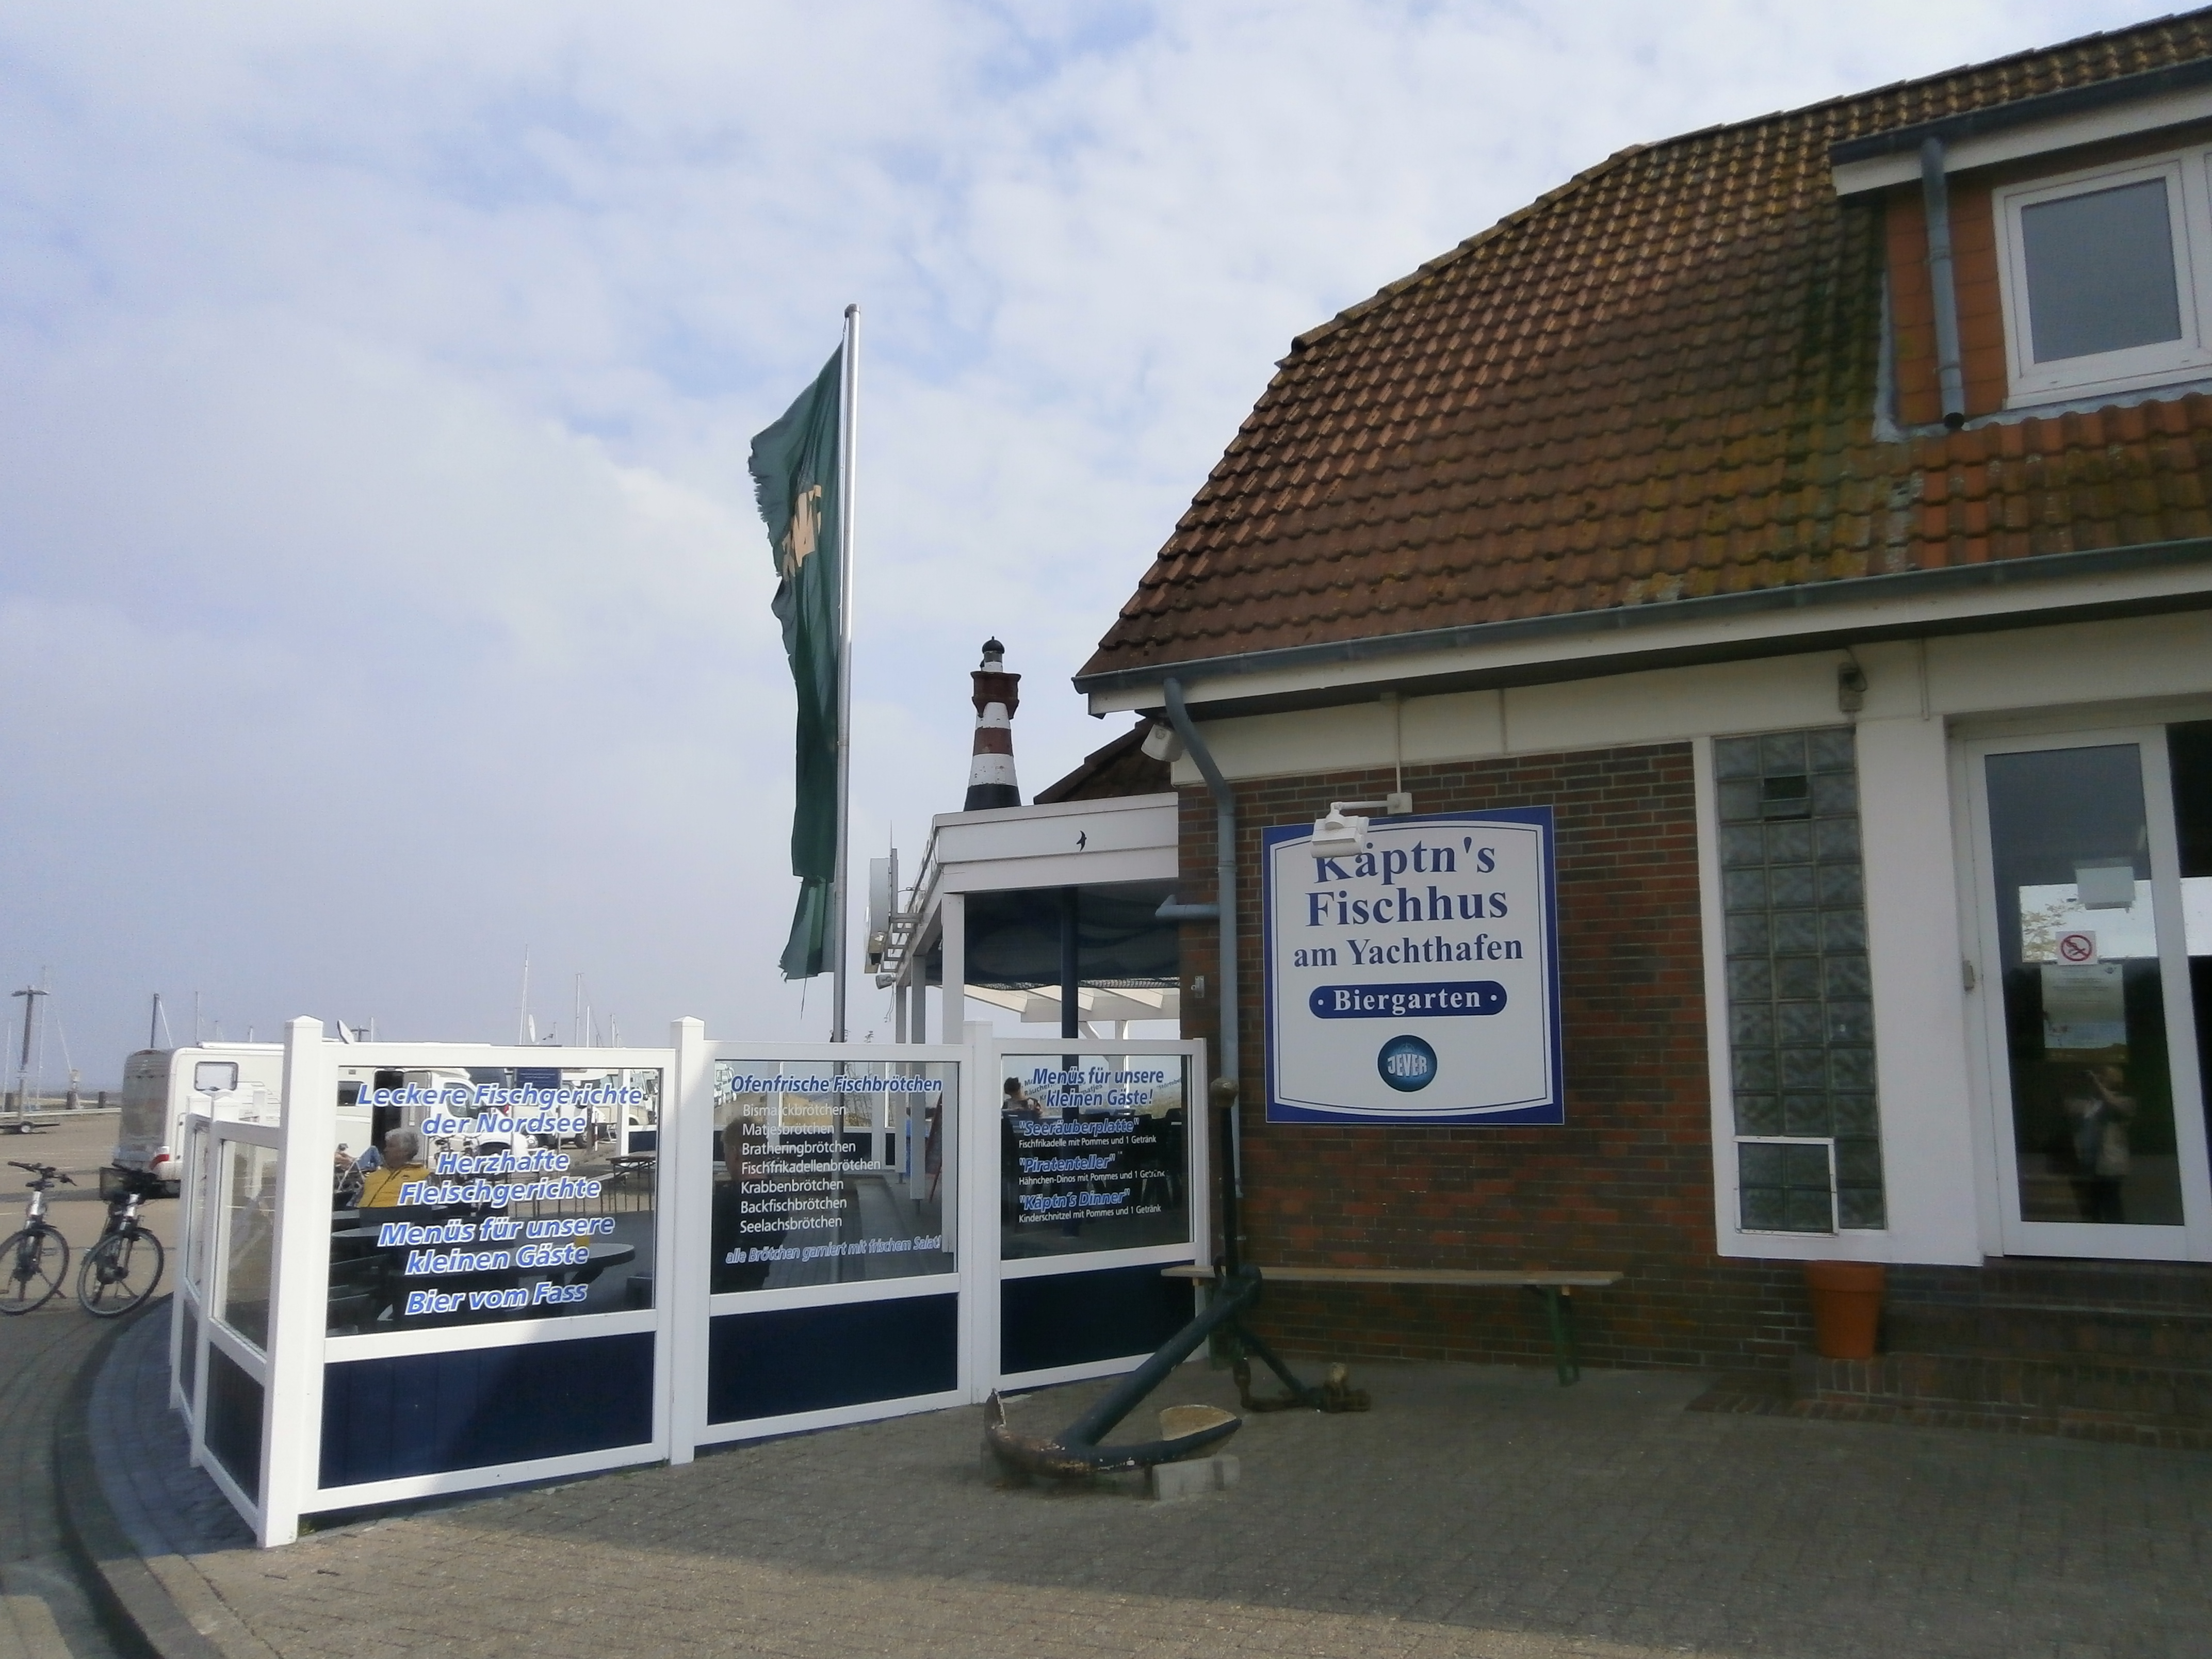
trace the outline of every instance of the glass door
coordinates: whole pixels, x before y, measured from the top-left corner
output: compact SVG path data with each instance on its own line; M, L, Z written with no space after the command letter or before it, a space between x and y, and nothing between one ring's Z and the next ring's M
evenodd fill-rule
M2005 1249L2010 1254L2150 1259L2212 1257L2212 1194L2208 1194L2203 1098L2166 732L2149 729L1976 744L1970 751L1981 874L1979 977Z

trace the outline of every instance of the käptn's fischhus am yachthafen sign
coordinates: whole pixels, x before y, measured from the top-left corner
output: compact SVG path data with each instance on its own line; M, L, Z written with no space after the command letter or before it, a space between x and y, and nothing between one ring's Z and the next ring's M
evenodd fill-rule
M1370 823L1356 853L1316 854L1310 825L1271 829L1262 837L1267 1117L1273 1121L1525 1125L1563 1122L1552 813L1547 807L1392 818Z

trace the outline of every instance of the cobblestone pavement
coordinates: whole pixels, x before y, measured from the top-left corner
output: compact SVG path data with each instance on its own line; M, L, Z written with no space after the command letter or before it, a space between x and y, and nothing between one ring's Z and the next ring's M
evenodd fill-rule
M56 1497L56 1479L88 1479L88 1471L54 1469L53 1430L58 1412L75 1401L79 1370L109 1326L83 1315L74 1300L74 1257L70 1281L62 1295L36 1313L0 1319L0 1659L106 1659L114 1651L95 1619L62 1547ZM104 1214L97 1199L96 1170L112 1153L116 1117L92 1113L54 1130L27 1136L0 1134L0 1237L21 1225L27 1177L3 1160L47 1163L73 1174L82 1185L55 1191L49 1214L76 1249L98 1238ZM173 1204L150 1206L149 1220L166 1243L174 1232L167 1218Z
M1231 1492L1162 1505L1130 1489L997 1490L979 1470L980 1411L957 1410L732 1449L685 1468L645 1470L328 1530L276 1553L224 1549L192 1556L231 1651L289 1659L416 1655L945 1656L1377 1656L1542 1659L1674 1654L2134 1659L2212 1651L2212 1455L2024 1437L1685 1413L1696 1378L1598 1372L1568 1391L1540 1371L1375 1364L1355 1375L1376 1396L1370 1415L1256 1417L1232 1443L1243 1479ZM1017 1423L1056 1427L1088 1391L1063 1389L1018 1403ZM1188 1369L1158 1399L1229 1403L1224 1378Z

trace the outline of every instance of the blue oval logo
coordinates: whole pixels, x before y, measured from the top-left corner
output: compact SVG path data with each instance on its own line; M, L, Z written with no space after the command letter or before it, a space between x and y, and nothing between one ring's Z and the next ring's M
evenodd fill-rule
M1403 1035L1393 1038L1382 1046L1377 1056L1377 1070L1383 1081L1396 1091L1411 1092L1423 1089L1433 1080L1437 1072L1437 1057L1431 1045L1417 1036Z

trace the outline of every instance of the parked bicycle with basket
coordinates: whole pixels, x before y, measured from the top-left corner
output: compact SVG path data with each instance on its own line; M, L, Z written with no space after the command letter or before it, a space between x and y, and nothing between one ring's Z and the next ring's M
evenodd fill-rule
M143 1224L140 1215L146 1200L163 1194L165 1185L159 1178L133 1170L118 1170L101 1238L84 1254L78 1273L76 1297L86 1312L98 1317L115 1317L137 1307L153 1293L161 1280L166 1252L158 1238Z
M11 1165L32 1174L25 1225L0 1243L0 1315L22 1315L43 1306L60 1291L66 1278L70 1252L65 1237L46 1220L47 1193L58 1185L75 1185L70 1177L53 1166L9 1160Z

